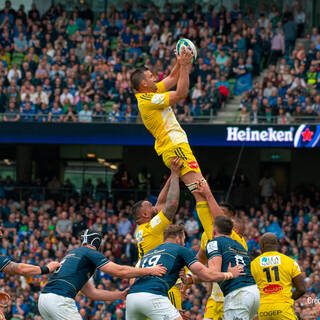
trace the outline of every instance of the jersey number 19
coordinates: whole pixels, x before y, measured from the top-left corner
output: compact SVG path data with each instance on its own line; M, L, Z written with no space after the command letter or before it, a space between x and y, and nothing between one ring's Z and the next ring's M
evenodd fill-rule
M161 255L157 255L153 256L149 258L147 258L143 261L142 268L148 267L152 267L157 265L158 262L161 257Z

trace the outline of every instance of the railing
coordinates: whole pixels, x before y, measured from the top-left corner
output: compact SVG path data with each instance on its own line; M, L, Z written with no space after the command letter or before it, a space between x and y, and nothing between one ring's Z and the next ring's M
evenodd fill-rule
M13 199L19 201L26 200L30 198L41 201L52 199L58 201L68 201L72 198L88 197L92 198L95 202L100 202L103 200L110 200L115 204L120 199L124 201L132 200L137 201L144 199L157 197L161 190L159 189L150 189L150 190L134 188L123 189L115 188L110 189L106 188L102 188L96 189L89 193L84 187L80 188L71 187L67 188L65 187L54 189L41 186L13 186L9 188L4 187L0 188L0 199L3 198ZM218 202L223 201L225 197L225 191L220 190L216 190L212 192ZM186 188L182 188L180 198L183 200L188 199L192 199L192 196Z
M285 117L275 116L268 117L264 116L259 116L255 118L251 117L246 118L235 114L234 116L227 116L223 117L211 114L210 116L177 116L177 120L181 123L190 124L234 124L270 124L274 125L277 124L281 125L303 123L320 123L320 116L289 116ZM107 116L103 115L88 117L75 116L74 118L68 118L64 115L60 116L40 115L17 113L20 117L18 119L12 114L9 116L4 114L0 114L0 122L18 122L53 123L57 122L62 123L82 123L90 125L90 124L103 123L132 123L137 124L142 123L140 116L133 116L129 118L123 117L111 119Z

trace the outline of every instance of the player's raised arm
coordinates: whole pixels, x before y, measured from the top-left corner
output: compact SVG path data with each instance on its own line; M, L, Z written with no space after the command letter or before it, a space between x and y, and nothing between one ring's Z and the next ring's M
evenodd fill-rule
M155 206L158 210L159 212L162 209L165 204L168 192L170 186L171 176L170 176L166 182L160 193L158 197L157 202Z
M179 177L181 168L183 163L182 162L179 158L174 158L171 162L171 173L170 184L165 204L163 210L162 210L164 215L166 216L168 220L172 221L176 213L179 204L180 192Z
M214 222L215 217L222 215L224 215L224 213L221 207L219 206L214 197L207 182L205 182L198 186L198 189L193 192L201 194L207 201L213 220Z
M192 52L187 48L179 57L178 55L178 59L180 66L179 79L178 77L177 87L176 91L170 91L169 94L169 103L171 106L184 99L187 97L189 89L189 75L191 66Z
M81 291L85 296L93 300L100 301L108 301L125 300L126 297L129 290L129 288L128 288L123 291L110 291L98 289L92 284L90 280L82 287Z
M8 274L12 274L28 276L32 276L46 274L50 273L54 271L59 267L60 267L60 263L58 262L51 262L46 266L42 267L28 264L20 263L10 262L2 271Z
M117 264L112 262L109 262L101 267L100 270L103 272L116 277L123 278L132 278L145 276L150 275L157 276L161 277L162 276L166 273L167 269L161 265L157 265L152 267L142 268L137 268L128 266L120 265Z
M175 52L177 59L177 61L170 73L166 78L162 80L163 84L164 82L165 90L168 91L176 85L178 81L180 73L180 64L178 58L177 53Z

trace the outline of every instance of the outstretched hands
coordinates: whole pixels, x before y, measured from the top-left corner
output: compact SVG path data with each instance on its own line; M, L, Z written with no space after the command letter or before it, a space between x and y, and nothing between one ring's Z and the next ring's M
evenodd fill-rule
M183 162L180 158L176 157L172 159L171 164L171 174L179 177L180 176L180 172L182 165L183 167Z
M194 54L191 50L191 49L185 46L184 45L181 49L180 56L175 49L175 54L177 58L179 64L183 66L187 65L191 65L192 59L194 55Z

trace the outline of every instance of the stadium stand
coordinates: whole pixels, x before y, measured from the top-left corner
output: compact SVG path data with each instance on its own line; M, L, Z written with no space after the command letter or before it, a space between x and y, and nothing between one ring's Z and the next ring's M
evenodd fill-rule
M269 123L286 124L294 122L299 123L304 121L313 122L319 122L320 112L319 79L318 75L319 67L318 52L316 40L319 36L316 27L312 31L312 36L308 35L307 49L301 43L289 54L282 57L277 65L271 65L266 76L262 79L262 83L256 82L253 88L244 94L240 104L241 112L239 118L239 122L244 123Z
M230 13L222 5L218 13L210 6L207 12L201 12L201 7L195 4L191 14L183 13L183 5L179 6L177 14L161 14L155 6L151 15L148 8L139 7L117 12L114 8L95 19L91 10L81 11L77 8L70 18L60 5L54 6L37 21L32 15L39 16L36 6L27 14L22 6L17 12L11 9L10 13L2 12L0 19L1 40L0 91L2 121L17 121L112 122L137 122L138 109L132 91L129 87L129 71L136 66L146 65L161 79L170 72L173 62L173 51L176 41L181 37L188 37L198 45L199 57L192 73L192 87L188 99L174 107L180 122L189 122L198 117L212 118L232 94L236 79L246 74L257 76L270 62L273 66L281 56L285 56L280 64L269 78L275 86L280 85L282 78L286 78L286 84L281 92L274 93L271 108L263 106L262 99L267 97L259 95L259 122L280 122L292 121L292 117L308 116L316 121L319 112L312 89L318 89L318 32L315 28L309 36L310 50L304 52L302 47L292 52L297 36L302 36L305 16L300 8L289 7L290 11L281 12L274 6L270 13L248 10L243 14L236 5ZM244 116L239 116L239 122L250 122L250 117L256 117L256 111L251 106L256 93L248 102L247 93L243 101L247 110L243 109ZM292 93L295 97L294 107L301 104L297 111L287 106L287 99ZM295 92L304 90L302 97L297 98ZM172 7L168 3L166 10L171 13ZM302 79L301 87L296 85L297 80ZM282 101L275 104L276 97L281 97ZM262 89L267 88L267 82L263 81ZM305 98L307 94L310 98L305 106ZM98 102L101 107L96 108Z
M136 122L138 110L132 91L129 87L129 71L136 66L146 65L161 79L172 69L175 44L180 37L190 38L198 46L199 58L191 75L192 87L188 99L174 108L180 121L192 121L194 117L212 117L233 93L233 87L236 79L245 74L257 75L270 62L266 58L270 52L272 35L277 27L277 17L255 23L253 12L241 13L237 5L230 13L222 5L218 13L210 6L207 12L202 13L199 5L195 4L191 14L185 13L183 5L179 5L177 13L168 14L173 10L169 3L166 7L167 14L160 13L157 7L153 6L151 12L146 8L140 6L136 8L129 7L119 12L112 8L94 20L92 10L82 11L76 9L70 17L60 5L54 6L40 18L36 6L27 14L22 6L17 12L3 10L0 17L1 42L0 53L1 58L0 107L3 121L39 121L90 122L94 121L111 122Z

